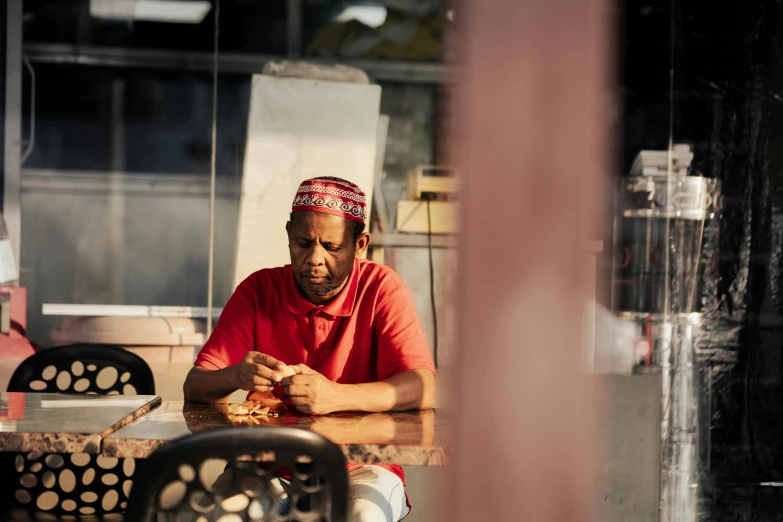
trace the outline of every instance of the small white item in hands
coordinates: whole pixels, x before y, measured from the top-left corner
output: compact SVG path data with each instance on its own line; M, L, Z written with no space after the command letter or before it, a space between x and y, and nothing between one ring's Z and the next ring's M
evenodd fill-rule
M284 378L295 375L297 373L290 366L286 366L285 369L280 372L281 373L283 378Z

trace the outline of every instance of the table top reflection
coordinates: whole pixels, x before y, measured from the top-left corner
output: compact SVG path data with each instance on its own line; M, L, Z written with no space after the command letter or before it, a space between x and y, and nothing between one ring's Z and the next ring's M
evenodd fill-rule
M305 429L318 433L340 446L348 462L432 466L448 465L451 455L448 424L442 411L430 410L417 411L381 413L341 413L322 416L306 416L290 410L277 417L258 417L261 425L244 427L248 429L262 429L266 426L281 426ZM203 405L176 401L167 402L106 438L103 445L103 455L113 457L145 458L165 442L187 435L217 428L240 425L229 420L228 405Z
M158 396L84 395L29 393L10 393L0 392L0 451L32 451L67 453L82 452L96 454L100 453L101 440L149 411L162 402Z

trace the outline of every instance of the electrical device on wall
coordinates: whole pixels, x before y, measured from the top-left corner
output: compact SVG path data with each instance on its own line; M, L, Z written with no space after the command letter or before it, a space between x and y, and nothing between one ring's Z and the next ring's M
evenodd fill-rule
M398 201L396 228L398 232L426 234L458 234L457 214L458 210L458 195L459 187L456 168L444 166L418 166L410 172L407 178L407 199ZM429 201L428 205L423 205L421 201Z
M433 254L433 234L458 234L457 205L459 187L456 169L451 167L421 165L412 170L407 177L407 199L398 201L397 212L397 232L427 234L427 245L428 251L430 303L433 322L433 356L436 367L438 365L438 350L439 334L435 284L435 264Z

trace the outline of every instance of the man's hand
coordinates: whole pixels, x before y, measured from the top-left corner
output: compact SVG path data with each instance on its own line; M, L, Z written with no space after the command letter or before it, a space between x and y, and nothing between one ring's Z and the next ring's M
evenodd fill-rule
M290 374L292 367L289 367L280 361L268 355L259 352L251 351L246 354L242 361L233 367L235 374L235 380L238 388L248 391L271 391L276 383L280 382L286 374Z
M331 381L319 373L302 364L290 366L297 374L284 378L281 383L285 390L286 394L290 396L292 404L302 413L321 415L344 410L346 406L344 396L349 385L342 385Z

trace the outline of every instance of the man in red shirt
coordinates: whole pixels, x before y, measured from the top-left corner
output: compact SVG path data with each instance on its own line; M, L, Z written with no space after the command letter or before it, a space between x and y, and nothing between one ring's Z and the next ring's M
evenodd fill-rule
M317 415L343 411L377 412L430 408L434 406L435 378L434 364L411 297L400 277L387 267L361 259L371 239L365 231L366 197L357 185L338 178L317 178L304 181L296 193L287 229L291 265L257 271L240 284L225 307L216 328L201 351L183 386L186 401L223 402L237 389L272 393L303 413ZM404 476L400 466L351 466L350 470L349 519L353 522L396 522L409 513L403 482Z

